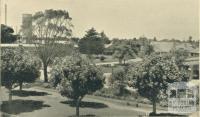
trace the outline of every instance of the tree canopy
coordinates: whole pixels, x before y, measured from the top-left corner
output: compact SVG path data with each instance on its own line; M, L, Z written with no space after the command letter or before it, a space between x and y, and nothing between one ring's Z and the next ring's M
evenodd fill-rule
M138 67L135 67L133 71L133 78L134 78L133 82L135 82L135 86L138 90L138 93L142 96L148 98L153 104L153 112L156 113L156 102L159 102L163 95L164 96L166 93L168 83L172 83L178 81L182 81L180 80L184 79L180 72L179 71L178 67L175 63L175 60L172 59L172 56L166 55L162 56L158 55L152 55L148 57L144 59L144 60L142 63L138 64Z
M17 39L17 35L12 34L14 33L14 32L13 28L10 27L6 25L2 24L1 25L1 43L12 43L16 41Z
M120 63L122 63L122 60L124 60L124 64L126 60L133 58L137 57L136 56L135 52L132 50L131 46L125 44L121 44L115 47L114 48L114 52L113 56L116 58L118 58Z
M67 58L63 59L61 63L57 62L59 63L55 66L54 67L52 71L53 75L52 74L53 78L59 79L61 80L53 80L56 81L61 81L56 83L60 84L58 86L58 88L61 94L62 95L74 100L75 103L76 101L77 117L79 114L79 103L86 94L90 94L102 88L104 83L104 80L103 75L99 68L98 68L93 64L89 62L87 61L89 60L84 59L78 54L75 53L71 58Z
M111 42L104 32L104 31L100 33L100 35L102 39L104 42L104 44L110 44Z
M14 84L20 84L20 90L23 82L24 82L28 83L33 82L39 77L39 68L40 66L36 58L32 57L31 57L29 53L24 51L25 50L21 47L17 49L9 48L2 49L1 58L2 62L1 63L1 77L2 85L9 89L10 91L10 97L12 92L11 93Z
M186 60L189 55L189 52L187 50L183 49L178 49L176 50L175 50L173 54L174 54L176 64L177 64L179 68L182 67L183 67L183 63L185 60L185 58Z
M43 63L44 77L45 82L48 82L48 77L47 70L48 66L53 60L56 57L63 52L63 45L59 43L59 40L68 40L72 33L72 29L70 29L74 26L71 24L71 20L72 18L70 17L68 12L64 10L58 10L48 9L50 10L46 10L43 12L41 11L34 14L33 17L33 33L35 37L33 40L33 41L35 44L36 49L36 53Z
M80 40L78 46L79 44L79 49L81 53L87 54L90 55L94 54L99 55L97 54L102 54L104 50L104 40L102 39L100 34L93 28L92 28L88 30L83 38Z

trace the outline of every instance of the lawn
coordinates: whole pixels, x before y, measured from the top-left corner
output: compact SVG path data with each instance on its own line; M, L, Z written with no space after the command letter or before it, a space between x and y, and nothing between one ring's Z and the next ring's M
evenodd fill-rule
M3 98L2 111L9 114L11 114L16 115L22 117L69 117L74 115L75 113L75 108L73 104L67 98L60 96L60 94L55 91L40 89L32 88L28 88L30 89L25 89L23 94L22 94L18 91L14 91L13 95L13 101L10 105L6 99L8 98ZM107 101L103 101L101 100L88 97L84 97L80 110L80 114L83 115L93 117L114 117L118 116L122 117L126 116L127 117L138 117L138 115L142 115L146 114L144 112L136 111L133 109L129 109L129 107L125 106L116 105L112 103L107 103ZM7 95L6 91L4 95ZM33 94L31 93L29 92L33 92Z

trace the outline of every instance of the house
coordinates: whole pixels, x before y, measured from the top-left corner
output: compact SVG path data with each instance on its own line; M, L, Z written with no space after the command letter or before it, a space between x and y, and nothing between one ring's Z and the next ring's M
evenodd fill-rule
M175 50L181 49L186 50L189 54L189 56L194 57L200 56L199 55L199 48L194 48L192 45L192 44L185 42L173 42L157 41L152 41L151 44L153 47L155 52L159 54L164 54L169 53Z
M194 79L198 80L199 78L199 57L191 57L193 58L189 58L185 60L184 64L186 68L190 71L190 80L194 80Z
M199 48L194 48L196 49L192 49L189 51L189 55L192 57L199 57Z
M174 46L174 43L172 42L164 42L156 41L152 41L151 44L153 46L155 53L161 54L165 54L170 52Z
M190 73L190 77L191 81L193 79L199 79L199 57L192 57L194 58L189 58L185 60L184 65L189 69L187 70L192 71Z

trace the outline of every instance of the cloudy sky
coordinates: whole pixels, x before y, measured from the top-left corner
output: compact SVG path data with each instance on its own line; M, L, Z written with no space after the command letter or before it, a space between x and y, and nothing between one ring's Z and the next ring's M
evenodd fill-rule
M8 25L19 28L21 24L22 20L22 13L34 13L37 11L48 9L64 9L68 11L73 19L72 22L74 24L73 35L79 37L83 36L85 33L85 31L92 27L96 28L98 32L99 31L103 31L111 38L117 37L122 38L130 38L142 36L146 36L151 38L155 36L160 39L168 38L169 39L173 38L178 39L187 39L191 35L195 39L199 39L198 22L199 21L198 17L199 13L198 5L198 0L3 0L2 8L4 13L3 5L6 2L8 6ZM5 19L1 17L3 23Z

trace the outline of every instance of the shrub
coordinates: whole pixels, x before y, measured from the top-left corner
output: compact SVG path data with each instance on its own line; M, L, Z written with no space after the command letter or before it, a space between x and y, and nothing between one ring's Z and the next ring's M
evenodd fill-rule
M104 56L100 56L100 60L103 61L107 58Z

